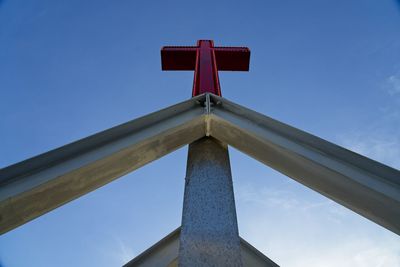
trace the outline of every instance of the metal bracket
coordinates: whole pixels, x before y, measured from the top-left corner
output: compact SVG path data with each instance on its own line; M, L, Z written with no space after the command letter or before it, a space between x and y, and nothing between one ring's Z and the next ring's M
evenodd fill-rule
M211 111L211 106L212 104L210 98L210 94L208 93L207 92L205 96L206 98L205 107L206 111L205 122L205 134L208 138L211 134L211 123L210 119Z

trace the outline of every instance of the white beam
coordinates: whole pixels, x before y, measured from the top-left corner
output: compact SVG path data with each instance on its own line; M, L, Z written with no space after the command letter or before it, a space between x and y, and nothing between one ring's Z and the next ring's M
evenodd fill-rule
M0 170L0 234L8 231L65 203L97 188L121 176L186 144L205 136L211 136L234 147L290 177L396 233L400 235L400 172L396 170L331 143L216 96L212 95L203 95L182 103L119 126Z
M144 165L204 136L205 132L205 122L206 109L204 108L205 96L203 95L99 133L0 170L0 234L8 231L105 184Z
M265 164L369 219L400 235L400 172L397 170L333 144L322 139L277 121L224 99L213 95L211 99L212 106L210 120L210 135L217 139L227 143Z
M181 231L181 226L168 235L124 265L123 267L166 267L164 266L172 267L179 266L178 261L180 261L179 256L180 239ZM240 241L240 252L243 259L243 266L250 267L280 267L278 265L243 239L239 237Z

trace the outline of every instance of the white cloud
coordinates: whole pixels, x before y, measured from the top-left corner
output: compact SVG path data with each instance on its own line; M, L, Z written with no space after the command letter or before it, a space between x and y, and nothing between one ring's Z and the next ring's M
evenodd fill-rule
M375 244L375 240L369 239L344 239L342 244L324 248L306 252L306 254L302 253L297 254L299 258L295 261L288 261L286 266L299 267L315 267L319 266L328 267L334 267L338 266L345 267L391 267L400 266L400 260L399 243L392 240L387 240L389 243L382 244L381 242Z
M242 236L254 246L281 266L294 267L387 267L400 266L400 237L382 228L339 205L306 189L302 191L293 189L302 185L289 185L284 188L257 187L248 184L244 186L238 186L236 196L238 205L245 214L239 221ZM309 200L304 194L314 195L315 199Z
M126 244L121 238L114 236L114 240L116 241L117 245L116 249L113 254L114 254L117 259L118 263L122 265L133 259L136 255L132 249L127 245Z
M299 205L299 201L294 198L290 197L291 194L292 193L284 190L274 190L267 188L263 188L256 190L250 185L245 185L247 186L242 186L238 192L237 198L245 202L251 202L270 207L278 207L284 209L290 209Z
M387 82L388 89L388 93L391 95L393 95L400 94L400 72L397 72L399 73L389 76L386 82Z
M339 143L350 150L371 158L378 161L396 168L400 168L400 134L397 135L388 133L382 133L373 132L373 130L365 130L346 134L339 137Z
M337 137L337 142L341 145L353 151L381 162L385 164L396 168L400 168L400 85L400 72L390 76L384 81L383 86L385 93L390 95L390 97L381 108L380 113L376 116L374 120L369 121L366 125L362 126L357 129Z
M254 246L281 266L294 267L400 267L400 237L336 203L294 182L288 182L275 186L277 182L273 181L267 187L249 183L236 186L236 198L239 220L239 227L241 235ZM351 150L393 167L400 168L400 72L391 76L385 81L385 93L390 96L378 114L365 125L360 126L354 130L338 136L335 142Z

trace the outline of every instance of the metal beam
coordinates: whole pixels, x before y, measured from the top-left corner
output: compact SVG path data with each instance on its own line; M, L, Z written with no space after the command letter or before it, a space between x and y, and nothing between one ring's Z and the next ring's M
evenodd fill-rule
M211 95L211 103L215 103L211 107L209 122L210 135L234 147L265 164L369 219L400 235L400 175L399 171L300 130L233 103L223 98Z
M204 106L206 99L205 94L181 103L88 137L83 139L0 170L0 233L4 233L74 199L110 182L117 178L134 170L204 136L205 132L205 117L207 110Z
M173 267L178 266L179 250L180 243L181 227L179 227L168 235L124 265L122 267L166 267L164 266ZM239 237L240 241L240 252L243 259L243 266L250 267L280 267L278 265L242 238Z
M394 232L400 235L400 172L394 169L350 151L312 135L216 96L207 94L138 119L0 170L0 234L10 230L148 163L184 145L206 136L211 136L236 148L265 164Z

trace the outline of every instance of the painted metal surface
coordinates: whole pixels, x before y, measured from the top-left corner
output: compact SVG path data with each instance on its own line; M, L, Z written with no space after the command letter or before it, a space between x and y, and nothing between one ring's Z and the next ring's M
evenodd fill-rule
M399 171L300 130L233 103L217 96L211 96L211 103L215 103L210 109L210 135L232 146L267 165L369 219L400 235L400 175Z
M166 236L146 250L122 266L124 267L176 267L178 264L179 239L181 228L179 227Z
M205 128L204 117L206 113L204 106L205 96L203 95L118 126L105 131L0 170L0 233L4 233L82 195L87 193L105 184L185 145L204 136Z
M287 125L214 95L206 94L145 117L81 140L77 142L0 170L0 232L3 233L47 212L149 162L158 158L184 145L206 136L211 136L234 147L273 168L394 232L400 235L400 172L392 168Z
M182 217L182 227L180 238L179 263L179 267L214 266L242 266L242 262L240 250L240 246L231 172L227 145L215 139L206 137L191 143L189 147Z
M214 44L212 40L199 40L196 46L166 46L161 49L161 54L162 70L194 70L194 78L192 96L195 96L206 93L212 93L221 96L221 91L218 74L218 70L225 71L249 71L250 51L247 47L214 47Z

